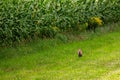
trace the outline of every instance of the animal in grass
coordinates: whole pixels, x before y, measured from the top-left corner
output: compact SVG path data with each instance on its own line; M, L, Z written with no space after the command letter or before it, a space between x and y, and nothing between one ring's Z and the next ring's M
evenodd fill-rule
M78 57L82 57L82 50L80 48L78 51Z

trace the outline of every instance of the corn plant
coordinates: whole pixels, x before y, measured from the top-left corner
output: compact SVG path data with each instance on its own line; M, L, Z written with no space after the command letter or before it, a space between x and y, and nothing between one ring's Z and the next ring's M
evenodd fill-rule
M90 18L92 17L96 17L96 16L103 20L104 23L115 22L119 21L120 19L120 1L118 0L0 0L0 44L7 45L11 45L15 42L20 42L24 39L25 40L30 39L28 38L33 39L37 37L41 38L48 37L53 38L57 33L58 32L76 30L85 30L86 26L86 23L88 23ZM59 31L54 30L55 27L57 27Z

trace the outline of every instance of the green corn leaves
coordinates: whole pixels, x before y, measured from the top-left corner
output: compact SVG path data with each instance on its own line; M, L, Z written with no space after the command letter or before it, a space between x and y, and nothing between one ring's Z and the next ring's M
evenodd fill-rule
M118 0L0 0L0 44L12 44L15 42L19 42L23 40L23 39L27 40L29 38L33 39L36 37L44 38L45 37L53 37L56 35L57 31L54 30L54 27L56 27L60 30L58 32L62 31L71 30L75 30L79 29L82 30L88 27L84 25L88 22L91 17L99 17L106 23L113 21L116 22L120 20L120 1Z

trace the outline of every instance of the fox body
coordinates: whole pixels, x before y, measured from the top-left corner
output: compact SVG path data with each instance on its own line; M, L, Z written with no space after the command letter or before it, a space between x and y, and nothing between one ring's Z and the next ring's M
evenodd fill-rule
M82 50L80 48L78 51L78 57L82 57Z

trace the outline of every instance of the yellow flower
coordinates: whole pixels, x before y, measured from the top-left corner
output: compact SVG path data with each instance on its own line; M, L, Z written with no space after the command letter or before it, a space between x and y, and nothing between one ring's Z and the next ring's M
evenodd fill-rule
M95 23L100 26L104 23L103 22L99 17L92 17L91 19L91 23Z

